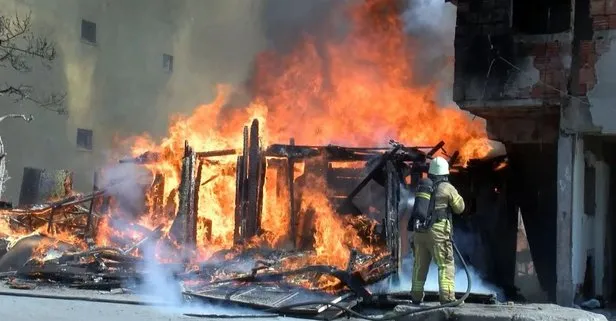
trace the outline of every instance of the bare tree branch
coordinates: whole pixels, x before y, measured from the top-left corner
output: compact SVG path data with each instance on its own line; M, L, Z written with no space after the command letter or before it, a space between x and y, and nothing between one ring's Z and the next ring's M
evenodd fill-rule
M51 63L56 57L55 45L45 37L35 35L31 30L31 14L29 13L21 18L17 13L14 17L4 16L0 16L0 67L8 68L25 73L32 71L32 67L30 63L33 58L40 60L43 65L47 67L51 67ZM54 93L42 98L35 95L32 87L24 84L14 85L7 84L0 88L0 96L6 96L14 98L16 103L24 100L32 102L43 108L62 114L66 114L66 110L63 106L66 94L64 93Z
M19 114L8 114L0 117L0 122L1 122L8 118L21 118L26 122L30 122L35 118L31 115Z

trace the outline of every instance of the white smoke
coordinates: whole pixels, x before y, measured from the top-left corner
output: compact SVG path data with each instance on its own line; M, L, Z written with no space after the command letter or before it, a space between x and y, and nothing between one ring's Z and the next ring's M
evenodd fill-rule
M414 68L414 80L420 83L438 85L439 91L438 102L445 106L455 106L452 100L453 78L453 64L456 17L456 8L453 4L440 0L408 0L408 8L402 15L405 31L409 36L409 42L412 48L412 61Z
M159 242L152 241L146 242L139 247L142 255L142 261L137 267L143 277L136 291L144 302L162 303L152 305L162 313L176 316L186 313L212 315L257 315L263 313L254 310L227 305L219 306L202 302L197 300L187 301L184 293L185 289L182 281L176 278L172 269L167 265L162 264L156 257L172 257L164 253L171 253L172 249L166 247ZM109 213L113 216L119 214L125 215L144 205L143 188L152 183L152 177L144 167L136 164L125 163L105 168L101 186L108 186L107 191L109 195L118 198L120 208L115 210L120 211ZM116 231L130 228L123 225L122 221L114 221L113 227ZM134 223L139 223L136 219Z
M394 286L391 285L391 280L386 280L374 286L375 290L382 289L386 284L388 292L406 292L410 291L412 278L412 269L414 261L414 257L411 254L403 259L403 270L399 278L400 281L398 285ZM469 270L471 282L471 293L482 294L495 294L499 299L502 298L502 290L484 281L473 267L469 266ZM438 283L438 267L432 262L430 266L429 271L424 290L429 291L438 292L439 288ZM468 284L468 279L463 267L457 264L455 276L455 286L456 292L465 292ZM456 263L460 262L456 256Z

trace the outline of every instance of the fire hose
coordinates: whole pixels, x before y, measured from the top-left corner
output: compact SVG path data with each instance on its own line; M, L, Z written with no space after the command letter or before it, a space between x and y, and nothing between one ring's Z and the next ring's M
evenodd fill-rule
M265 312L272 312L283 315L291 309L301 307L316 305L323 305L343 311L348 315L358 318L371 321L390 321L397 320L400 318L425 312L460 306L469 296L472 288L470 272L468 266L452 239L451 241L453 248L463 267L467 278L467 286L466 291L463 296L455 301L439 305L422 307L408 311L383 315L368 315L362 314L340 304L326 301L320 301L304 302L296 304L287 305L265 310Z

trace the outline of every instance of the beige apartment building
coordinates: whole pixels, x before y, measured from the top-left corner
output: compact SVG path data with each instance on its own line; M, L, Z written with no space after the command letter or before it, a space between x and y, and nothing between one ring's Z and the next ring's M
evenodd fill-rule
M29 84L34 87L39 95L55 92L67 92L65 107L69 115L60 115L43 109L29 102L15 103L11 98L1 97L2 113L18 112L34 115L35 121L28 123L13 119L0 123L0 131L5 147L9 178L2 199L17 204L24 166L46 169L67 169L74 172L74 185L77 190L86 191L90 189L93 171L107 161L116 136L124 137L148 132L156 138L165 135L170 115L178 113L187 114L198 105L212 100L216 83L238 84L246 79L255 53L263 49L266 42L259 22L261 1L230 0L220 1L188 0L0 0L1 15L22 15L30 13L34 32L46 36L56 44L57 58L49 69L34 61L32 73L16 74L5 68L0 74L1 82Z

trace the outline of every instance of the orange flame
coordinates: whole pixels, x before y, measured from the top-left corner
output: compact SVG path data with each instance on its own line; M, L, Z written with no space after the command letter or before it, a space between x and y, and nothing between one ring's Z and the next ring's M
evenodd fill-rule
M265 52L257 57L252 89L254 96L253 102L245 108L224 108L231 92L229 87L219 86L217 97L212 103L198 107L191 116L174 118L167 137L159 145L146 136L139 137L134 144L133 153L137 155L147 151L162 152L163 160L147 166L152 172L165 176L165 198L178 187L180 178L180 164L185 139L196 151L203 151L242 147L242 127L257 117L262 127L262 144L285 142L294 137L298 143L311 145L335 143L357 146L381 146L391 137L410 145L431 146L444 139L449 150L459 150L462 161L486 156L490 150L484 128L480 122L474 122L458 109L440 107L434 102L435 86L422 87L412 86L413 74L401 21L396 12L384 12L380 9L394 2L387 0L369 0L359 5L352 6L348 12L352 26L343 41L319 43L306 34L304 41L290 54L282 55L275 52ZM206 232L205 226L199 226L198 245L201 254L206 257L216 250L233 246L235 181L235 157L218 157L217 163L204 166L202 177L217 177L200 189L198 218L211 221L212 231ZM355 230L335 215L325 194L326 185L321 178L311 176L309 185L303 192L300 211L304 212L311 208L316 212L314 223L316 262L341 266L346 264L350 247L372 252L369 246L363 245ZM287 195L275 195L276 172L268 168L266 175L265 196L262 224L264 230L263 241L272 246L278 246L288 238L289 221ZM211 232L211 241L203 237Z
M345 38L319 42L309 35L289 54L282 55L275 52L264 52L257 57L252 83L253 101L243 108L226 107L232 91L228 86L218 86L218 94L210 104L199 106L190 117L175 116L167 137L158 143L146 135L136 137L132 145L132 153L137 156L149 151L162 155L155 163L144 165L154 174L164 176L163 203L172 210L161 213L147 212L139 223L150 228L165 223L164 232L169 230L178 201L176 191L179 186L185 139L196 151L228 149L241 149L243 144L242 128L256 118L260 121L262 147L274 143L286 142L292 137L300 144L312 145L339 144L349 146L383 146L391 137L407 145L430 146L444 140L449 151L459 150L461 162L486 156L491 149L482 123L473 121L457 109L438 106L434 99L436 94L435 86L413 86L413 69L410 63L412 54L407 46L398 12L386 9L394 5L395 0L366 0L347 9L350 26ZM210 257L215 251L233 247L235 194L235 155L209 158L202 168L198 216L197 248L200 258ZM300 216L305 217L307 212L313 212L314 256L307 260L311 263L345 267L352 247L368 254L374 252L374 247L364 243L351 223L336 215L328 199L326 181L312 173L305 173L303 179L308 182L301 189ZM284 174L268 166L266 174L262 220L263 234L252 244L265 244L272 247L286 246L289 242L289 193L276 188L277 177ZM96 242L101 246L111 243L112 231L108 220L99 223ZM294 170L294 178L302 173L304 164L299 163ZM156 198L150 193L147 198L148 208L152 208ZM362 165L339 163L334 167L357 167Z

